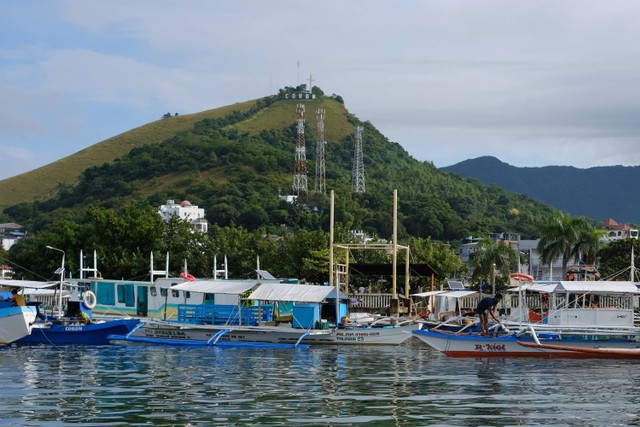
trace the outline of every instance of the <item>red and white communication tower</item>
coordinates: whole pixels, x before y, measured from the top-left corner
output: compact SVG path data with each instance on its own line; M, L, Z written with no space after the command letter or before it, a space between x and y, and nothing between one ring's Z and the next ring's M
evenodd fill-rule
M293 193L296 195L306 194L308 190L307 179L307 172L308 170L306 158L306 153L304 131L304 113L305 109L304 104L297 104L296 108L297 118L297 138L295 152L293 187Z
M326 194L326 177L325 154L325 150L326 142L324 138L324 125L325 109L321 108L316 110L317 118L317 132L316 155L315 185L315 192Z

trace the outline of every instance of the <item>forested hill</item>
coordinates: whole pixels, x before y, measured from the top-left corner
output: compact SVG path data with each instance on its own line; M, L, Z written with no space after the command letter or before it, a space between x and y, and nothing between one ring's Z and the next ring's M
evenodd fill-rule
M584 215L598 221L613 218L620 222L631 224L640 224L640 213L637 200L638 191L637 186L640 182L640 167L611 166L582 169L564 166L532 167L515 167L503 162L496 158L487 156L464 161L440 170L452 172L462 177L475 178L487 185L495 184L509 191L527 195L532 198L574 215Z
M286 229L329 229L329 190L336 191L335 221L343 228L362 230L388 238L392 234L393 190L398 189L399 237L416 236L444 240L457 240L466 236L500 232L519 232L525 237L533 236L553 209L528 197L441 172L430 163L416 161L397 143L391 142L370 123L348 112L339 96L325 96L319 88L313 87L315 99L293 100L282 95L301 88L284 88L280 94L187 117L171 116L92 146L63 160L66 167L54 164L39 169L39 174L27 174L0 182L0 193L19 188L17 201L4 211L3 221L16 221L36 232L50 222L61 218L73 220L87 207L117 208L130 202L158 206L169 200L187 199L205 209L208 222L220 226L235 225L276 234ZM288 203L277 196L291 193L296 142L296 106L299 102L305 105L305 135L309 192L296 203ZM326 194L315 192L317 108L325 108L326 172ZM352 166L354 154L354 128L357 124L363 126L363 153L366 193L358 194L351 191Z

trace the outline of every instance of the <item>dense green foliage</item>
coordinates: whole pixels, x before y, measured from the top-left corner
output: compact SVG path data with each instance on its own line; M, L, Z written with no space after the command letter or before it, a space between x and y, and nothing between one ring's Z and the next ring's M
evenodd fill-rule
M509 282L509 277L510 273L516 271L518 253L510 246L505 244L497 244L491 239L487 238L479 242L472 262L473 272L472 279L474 283L479 283L482 281L484 285L484 291L494 293L496 289L504 288Z
M625 239L610 243L599 250L598 257L600 261L599 266L599 270L604 280L631 280L631 268L634 267L633 280L640 283L640 275L638 269L640 266L640 240L634 239Z

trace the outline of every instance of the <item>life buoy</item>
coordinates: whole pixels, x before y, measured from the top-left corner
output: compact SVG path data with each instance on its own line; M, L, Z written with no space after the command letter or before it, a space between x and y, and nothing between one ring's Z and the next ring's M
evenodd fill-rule
M194 276L188 273L184 272L183 272L179 274L181 275L180 276L187 281L194 281L196 280Z
M534 280L534 278L530 275L522 273L512 273L510 277L516 280L528 282Z
M89 290L84 292L82 297L85 307L89 309L93 309L96 305L97 304L97 300L96 296L93 292Z

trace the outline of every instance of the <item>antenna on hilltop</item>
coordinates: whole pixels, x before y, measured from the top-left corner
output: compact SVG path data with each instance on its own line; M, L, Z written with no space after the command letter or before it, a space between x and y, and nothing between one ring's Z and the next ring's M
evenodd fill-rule
M312 77L312 75L311 74L308 80L309 82L308 92L310 93L312 92L313 82L315 81Z

